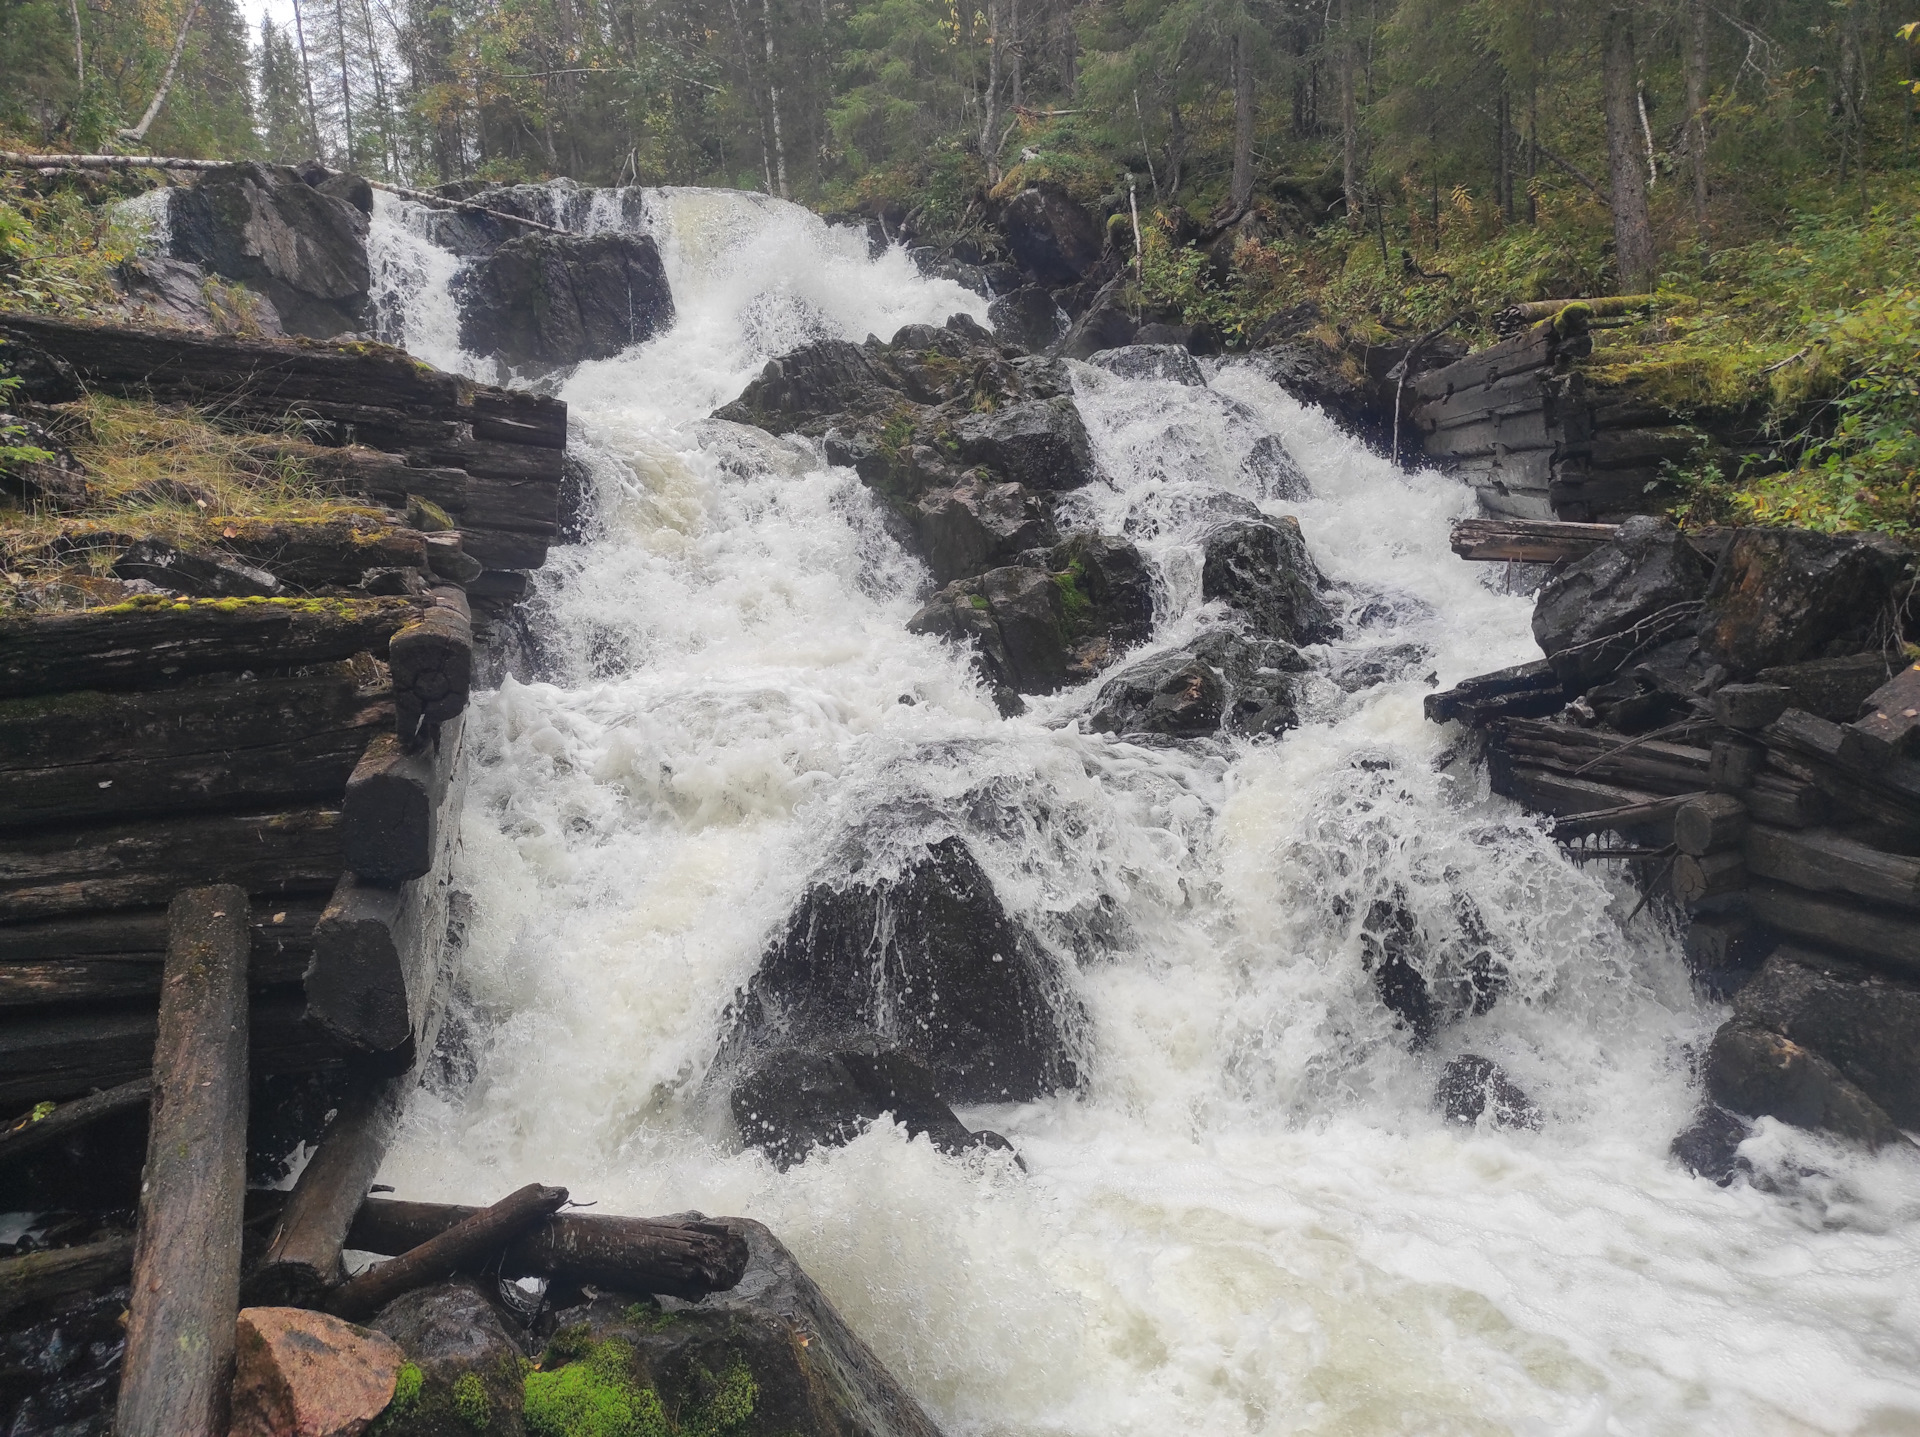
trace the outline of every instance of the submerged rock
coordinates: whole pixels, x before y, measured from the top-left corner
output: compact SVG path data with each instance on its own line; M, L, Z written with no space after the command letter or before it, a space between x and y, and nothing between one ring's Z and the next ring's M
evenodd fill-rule
M1725 1187L1745 1166L1737 1151L1751 1131L1750 1123L1713 1102L1702 1105L1691 1124L1673 1139L1669 1151L1694 1176L1706 1178Z
M1277 436L1263 435L1254 444L1239 466L1237 477L1240 482L1254 488L1261 498L1289 502L1304 501L1312 496L1311 484L1291 453Z
M858 1050L870 1042L899 1049L932 1071L940 1095L953 1102L1023 1101L1078 1081L1066 1034L1077 1017L1049 958L1037 941L1005 912L988 877L962 839L952 836L933 844L895 874L838 885L819 883L806 892L780 940L769 949L739 1003L726 1045L735 1055L774 1045L803 1046L821 1052Z
M1124 668L1101 688L1088 726L1094 731L1118 734L1154 734L1182 738L1202 737L1222 732L1253 736L1282 732L1297 725L1295 677L1309 666L1296 649L1281 641L1249 638L1229 628L1208 632L1184 647Z
M733 1290L689 1303L664 1298L657 1304L631 1295L606 1295L554 1314L552 1335L525 1385L526 1428L533 1437L681 1433L693 1437L941 1437L933 1421L851 1329L784 1247L761 1223L726 1219L747 1241L751 1257L745 1276Z
M1492 1060L1478 1054L1464 1054L1448 1062L1436 1087L1436 1102L1451 1123L1475 1124L1484 1117L1495 1127L1536 1129L1541 1125L1538 1105Z
M1774 1117L1798 1127L1828 1132L1876 1148L1906 1141L1888 1114L1822 1054L1751 1021L1736 1016L1717 1031L1709 1050L1706 1068L1706 1090L1719 1103L1739 1114Z
M1233 521L1209 531L1204 540L1202 591L1204 599L1223 601L1245 617L1256 634L1296 644L1316 643L1336 637L1338 627L1320 592L1324 580L1309 554L1297 520L1289 518Z
M1638 515L1622 524L1613 540L1563 568L1540 589L1533 617L1533 633L1560 680L1570 689L1582 691L1606 679L1631 660L1695 626L1698 604L1707 591L1708 571L1704 561L1671 522Z
M461 342L466 349L519 365L561 366L585 360L609 358L667 328L674 318L674 306L656 244L650 236L615 233L586 236L533 233L509 241L465 271L460 284Z
M398 1344L404 1358L391 1405L373 1430L380 1437L522 1437L529 1429L522 1419L522 1350L505 1328L498 1312L476 1283L463 1279L415 1290L392 1301L369 1325Z
M833 1052L783 1046L753 1054L730 1096L730 1106L744 1140L765 1152L783 1171L800 1162L817 1146L840 1146L858 1135L873 1120L889 1114L915 1137L925 1134L940 1151L955 1155L978 1146L1006 1149L1010 1146L997 1133L968 1131L939 1093L932 1071L901 1049L871 1043Z
M1698 632L1705 649L1737 675L1750 675L1763 668L1831 656L1830 645L1850 654L1865 648L1890 609L1893 585L1912 571L1913 551L1889 536L1863 533L1826 534L1803 530L1746 528L1737 531L1714 573Z
M187 261L265 294L288 333L326 339L365 326L370 285L367 251L368 213L333 185L331 173L317 168L318 188L290 167L249 162L206 173L195 185L170 192L169 212L172 258Z
M1097 368L1125 379L1165 381L1191 387L1204 387L1205 379L1191 354L1183 347L1170 344L1152 344L1137 343L1121 347L1111 348L1094 356L1090 362Z

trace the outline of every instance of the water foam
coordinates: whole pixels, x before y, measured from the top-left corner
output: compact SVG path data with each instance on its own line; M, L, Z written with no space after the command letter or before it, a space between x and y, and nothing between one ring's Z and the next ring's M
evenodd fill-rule
M1454 480L1395 471L1239 360L1218 366L1204 389L1076 370L1077 396L1109 480L1075 499L1082 517L1113 533L1135 516L1164 588L1155 645L1175 644L1202 623L1194 494L1219 489L1298 520L1337 591L1349 636L1317 655L1331 671L1361 651L1401 645L1401 676L1356 692L1317 678L1306 726L1277 743L1149 749L1078 732L1090 690L1053 696L1002 722L960 655L903 629L927 582L858 481L802 444L703 419L771 358L813 337L881 334L984 304L790 205L740 193L669 189L641 196L642 223L660 242L679 312L670 334L572 374L563 392L598 487L602 533L556 554L534 584L543 673L475 701L476 772L459 864L477 914L465 954L453 1078L417 1095L383 1177L407 1195L471 1200L538 1177L616 1210L742 1212L770 1223L899 1377L956 1434L1920 1432L1919 1308L1909 1276L1920 1253L1920 1166L1903 1154L1867 1159L1767 1123L1746 1151L1790 1196L1691 1180L1664 1153L1698 1097L1691 1061L1724 1012L1692 995L1670 936L1601 871L1573 867L1420 716L1428 686L1532 656L1527 601L1496 593L1446 549L1446 522L1471 502ZM868 848L961 832L1008 902L1055 952L1089 1015L1082 1092L963 1116L1007 1133L1027 1160L949 1159L885 1124L784 1174L735 1147L723 1106L703 1084L723 1007L811 877ZM1441 932L1466 895L1510 974L1508 996L1415 1054L1392 1030L1361 963L1359 924L1374 902L1392 899ZM1449 1128L1431 1107L1438 1067L1468 1049L1496 1057L1543 1106L1540 1133ZM375 249L413 254L401 337L437 362L458 363L434 287L452 264L406 247L403 211L382 204ZM1244 461L1261 438L1277 438L1310 480L1307 497L1272 498Z

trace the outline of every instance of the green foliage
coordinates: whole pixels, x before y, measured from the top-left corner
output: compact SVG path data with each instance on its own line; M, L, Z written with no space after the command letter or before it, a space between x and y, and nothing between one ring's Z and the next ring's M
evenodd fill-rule
M23 425L0 422L0 473L11 466L44 462L54 458L52 452L38 446L16 442L26 436L27 430ZM17 392L22 382L18 376L0 376L0 410L4 408ZM34 1111L35 1122L43 1115L37 1106ZM51 1110L51 1103L44 1106Z

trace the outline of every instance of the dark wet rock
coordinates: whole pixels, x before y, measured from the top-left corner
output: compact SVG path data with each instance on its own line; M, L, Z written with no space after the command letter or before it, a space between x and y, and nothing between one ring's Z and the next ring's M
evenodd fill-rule
M730 1096L730 1106L743 1139L766 1153L783 1170L803 1161L816 1146L839 1146L853 1139L875 1119L888 1114L916 1138L924 1133L938 1150L957 1155L975 1147L1008 1148L998 1133L968 1131L941 1096L931 1070L903 1050L873 1043L832 1052L788 1046L752 1053Z
M1100 260L1104 239L1092 216L1057 184L1043 183L1024 190L1005 205L1000 222L1016 262L1042 284L1052 286L1070 284L1083 278Z
M1756 976L1742 988L1735 1003L1735 1017L1773 1031L1821 1054L1895 1121L1909 1127L1920 1127L1920 986L1812 950L1783 946L1770 955Z
M1201 590L1205 599L1222 601L1244 616L1257 634L1298 644L1320 642L1337 636L1337 626L1320 590L1324 582L1309 553L1296 519L1286 518L1229 522L1206 534Z
M349 200L306 184L291 167L246 163L207 173L192 187L172 191L170 209L171 258L188 261L266 295L287 333L325 338L364 328L370 281L366 244L368 216Z
M1533 634L1558 675L1569 688L1582 691L1610 677L1624 665L1696 625L1699 602L1707 590L1708 573L1704 561L1670 522L1638 515L1624 522L1612 541L1568 565L1541 587L1533 618Z
M1507 985L1507 967L1473 898L1456 890L1444 921L1431 931L1415 914L1405 890L1396 885L1391 895L1372 901L1359 929L1362 963L1382 1003L1407 1027L1416 1045L1426 1043L1444 1023L1489 1011Z
M762 1224L742 1219L723 1219L749 1244L749 1267L738 1286L693 1303L609 1293L552 1315L552 1335L526 1385L527 1428L535 1434L685 1433L714 1437L940 1437L939 1428L841 1317L785 1248ZM624 1426L586 1426L592 1412L632 1414Z
M1476 1124L1484 1117L1493 1127L1537 1129L1540 1125L1540 1109L1494 1060L1475 1054L1463 1054L1448 1062L1436 1086L1436 1102L1451 1123Z
M988 465L1005 478L1037 490L1058 492L1080 488L1095 478L1095 467L1088 433L1071 399L1064 396L1019 403L988 412L967 415L954 423L952 431L962 458L968 463Z
M899 384L871 347L839 339L817 340L767 363L738 399L716 412L715 417L759 426L775 433L805 431L810 423L849 409L882 409L890 402L883 392Z
M1703 646L1737 676L1747 676L1767 667L1861 651L1891 611L1893 586L1912 571L1913 551L1889 536L1863 533L1825 534L1802 530L1745 528L1738 531L1715 569L1698 630Z
M38 420L0 409L0 431L7 434L6 445L19 451L17 458L0 458L0 494L56 512L78 510L94 500L99 492L88 479L86 470L60 435ZM28 457L30 451L38 451L38 457Z
M1135 344L1114 348L1095 356L1090 362L1095 367L1122 378L1171 382L1192 387L1205 386L1205 379L1193 358L1184 348L1166 344Z
M528 1431L522 1416L522 1350L508 1333L499 1313L477 1284L463 1279L418 1289L389 1303L368 1326L397 1343L406 1359L394 1401L372 1429L382 1437L520 1437Z
M15 402L24 401L44 405L66 404L84 397L85 390L73 368L64 358L23 338L0 329L0 373L21 380L12 397Z
M586 236L533 233L508 241L464 272L459 289L462 346L476 353L500 358L513 365L561 366L585 360L610 358L666 329L674 318L674 306L656 244L650 236L614 233Z
M1138 327L1137 322L1124 306L1111 297L1096 303L1076 320L1059 344L1058 352L1068 358L1086 360L1099 353L1133 344Z
M1228 522L1265 523L1266 517L1256 504L1230 491L1206 485L1180 484L1165 486L1151 491L1134 503L1122 525L1124 533L1132 537L1149 538L1184 530L1206 529Z
M133 322L202 329L213 333L272 338L285 335L279 316L267 296L239 286L211 282L198 264L159 257L130 257L116 265L110 279L121 296L121 308Z
M1312 490L1309 479L1278 436L1265 435L1257 440L1239 466L1237 479L1253 488L1261 498L1297 502L1311 498Z
M1850 722L1859 717L1866 700L1898 671L1905 661L1876 647L1859 654L1766 668L1754 675L1759 683L1784 687L1788 692L1788 705L1834 722Z
M1751 1116L1771 1116L1798 1127L1827 1132L1876 1148L1906 1141L1888 1114L1822 1054L1751 1021L1737 1017L1722 1026L1712 1040L1705 1067L1708 1095L1731 1111Z
M1004 341L1034 353L1043 352L1064 335L1067 324L1050 291L1039 285L1028 284L1020 287L993 300L988 309L989 320L998 336Z
M1676 1160L1694 1176L1705 1178L1721 1186L1727 1186L1746 1166L1737 1151L1752 1129L1746 1120L1714 1103L1704 1103L1691 1124L1674 1138L1669 1150Z
M1254 354L1250 360L1261 373L1293 398L1322 409L1348 429L1372 439L1391 426L1391 395L1385 396L1352 358L1311 338L1280 340Z
M1252 736L1282 732L1296 725L1295 677L1307 669L1306 661L1293 646L1280 641L1250 638L1229 628L1209 632L1182 648L1141 661L1120 671L1101 688L1088 724L1091 730L1121 735L1154 734L1180 738L1203 737L1222 732Z
M120 1285L79 1301L59 1313L0 1333L0 1412L6 1413L10 1437L109 1437L125 1343L124 1317L130 1290Z
M1330 666L1328 675L1343 689L1351 693L1416 676L1421 669L1431 663L1432 651L1423 644L1405 642L1374 647L1336 656Z
M1191 354L1204 357L1220 354L1224 348L1217 329L1209 323L1179 324L1153 322L1142 325L1135 337L1135 343L1141 345L1169 345L1181 347Z
M991 297L993 290L985 270L977 264L964 261L933 246L915 246L908 250L909 258L923 277L934 279L947 279L983 297Z
M1077 1081L1067 1039L1070 1008L1050 959L1031 935L1007 914L986 874L963 841L952 836L933 844L892 874L810 887L743 994L725 1044L729 1054L745 1054L769 1045L802 1046L821 1052L846 1052L873 1042L903 1050L932 1072L939 1093L956 1102L1026 1100Z
M922 496L915 507L914 518L922 552L939 584L1009 563L1027 550L1050 546L1057 538L1049 511L1041 498L1021 484L992 482L979 471L973 471L952 488L935 490Z

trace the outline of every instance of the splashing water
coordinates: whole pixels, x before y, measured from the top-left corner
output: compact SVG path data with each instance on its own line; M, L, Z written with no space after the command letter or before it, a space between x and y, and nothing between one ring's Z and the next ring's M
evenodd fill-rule
M1869 1159L1765 1122L1744 1152L1786 1195L1690 1179L1664 1152L1698 1100L1691 1061L1724 1013L1692 995L1673 941L1600 873L1573 867L1421 719L1428 686L1533 657L1527 600L1496 594L1447 549L1447 524L1472 502L1457 481L1393 470L1240 362L1221 363L1200 388L1075 368L1079 403L1109 481L1073 497L1079 521L1139 538L1161 579L1155 647L1175 646L1200 626L1198 535L1224 493L1298 519L1344 610L1346 639L1318 652L1303 727L1277 742L1143 747L1077 731L1093 688L1035 701L1023 719L1000 720L962 655L904 629L928 582L856 478L804 444L705 419L773 357L818 336L862 337L984 309L984 301L788 204L742 193L671 189L591 204L597 228L634 213L660 243L679 313L672 332L567 380L575 443L598 483L599 537L556 552L535 583L534 616L547 682L508 682L475 702L476 769L459 866L478 908L464 955L454 1076L417 1094L383 1177L406 1195L471 1201L539 1178L619 1212L737 1212L769 1223L908 1387L953 1434L1603 1434L1920 1432L1920 1166L1903 1154ZM1011 1137L1029 1171L989 1154L957 1161L885 1124L784 1174L736 1145L724 1104L704 1082L724 1007L808 883L859 838L897 843L962 833L1008 904L1054 951L1088 1014L1077 1093L961 1115ZM1389 896L1438 932L1469 902L1509 975L1505 997L1416 1053L1393 1030L1361 962L1360 918ZM427 359L465 367L444 286L456 266L382 196L372 246L394 333ZM1432 1107L1439 1067L1464 1050L1494 1056L1543 1108L1538 1133L1450 1127ZM1274 499L1253 450L1278 444L1308 479L1308 498ZM1370 654L1391 659L1371 687L1334 681Z

